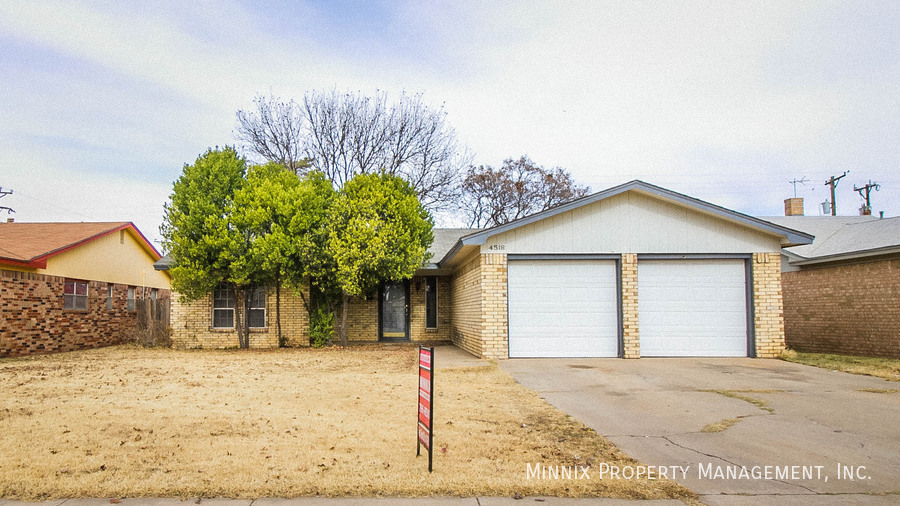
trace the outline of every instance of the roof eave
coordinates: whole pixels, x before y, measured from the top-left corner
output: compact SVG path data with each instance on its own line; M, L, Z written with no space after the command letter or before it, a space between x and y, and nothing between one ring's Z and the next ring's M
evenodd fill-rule
M37 259L27 260L20 260L5 258L0 258L0 265L6 265L25 268L30 268L41 269L46 268L47 264L46 260Z
M811 244L814 239L813 235L785 227L669 190L638 180L634 180L523 218L462 237L439 263L444 266L464 245L483 245L489 237L602 200L633 190L649 194L731 220L782 237L782 246L787 247Z
M799 257L799 260L789 261L790 264L796 266L803 266L857 259L896 254L900 254L900 245L890 246L865 250L808 258Z

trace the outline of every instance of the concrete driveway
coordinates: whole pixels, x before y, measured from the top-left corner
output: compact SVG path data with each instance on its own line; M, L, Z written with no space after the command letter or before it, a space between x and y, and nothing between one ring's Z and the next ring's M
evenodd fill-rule
M618 447L645 465L681 467L666 469L675 480L698 493L707 504L738 504L775 501L794 504L900 504L900 441L900 383L773 360L757 359L631 359L515 359L500 361L500 367L525 386L611 440ZM734 424L720 432L703 432L704 426L731 419Z

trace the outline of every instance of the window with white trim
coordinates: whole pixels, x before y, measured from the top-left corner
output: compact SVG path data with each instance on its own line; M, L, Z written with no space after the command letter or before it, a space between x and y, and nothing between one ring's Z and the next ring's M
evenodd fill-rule
M112 310L113 308L113 289L114 291L113 285L107 285L107 297L106 304L107 310Z
M254 328L264 328L266 325L266 291L265 287L256 287L251 289L250 293L249 316L249 327Z
M213 307L212 324L213 328L234 328L234 293L230 286L220 286L213 291Z
M87 282L71 280L66 280L64 284L64 310L88 310L88 286Z
M127 290L126 308L128 312L135 312L135 294L136 290L135 287L129 287Z

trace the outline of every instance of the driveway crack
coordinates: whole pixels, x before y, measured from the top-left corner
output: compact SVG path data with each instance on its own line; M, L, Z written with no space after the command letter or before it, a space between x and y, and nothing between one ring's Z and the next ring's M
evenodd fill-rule
M731 465L744 467L742 465L717 455L705 453L698 450L678 443L669 438L680 434L678 434L671 436L658 436L676 446L683 449L687 450L712 458L719 459ZM773 479L771 481L789 486L795 486L810 492L811 494L820 495L820 493L801 484L789 482L782 480Z

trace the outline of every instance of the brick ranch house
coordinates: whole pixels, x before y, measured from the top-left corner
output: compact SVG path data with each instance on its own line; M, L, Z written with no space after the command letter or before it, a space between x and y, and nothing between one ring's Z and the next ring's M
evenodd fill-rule
M136 325L135 300L143 298L168 298L170 289L169 274L155 271L152 264L161 256L131 222L97 223L23 223L10 221L0 224L0 358L66 351L120 343L124 333Z
M813 243L783 249L782 275L786 344L797 351L900 358L900 217L882 219L871 216L805 216L801 214L766 219L779 224L816 235Z
M423 266L410 281L385 283L373 296L351 301L348 337L355 342L400 341L450 341L476 356L488 358L541 357L738 356L775 357L784 347L780 265L781 248L812 243L813 236L639 181L633 181L507 224L484 230L435 229L434 262ZM191 347L237 346L228 291L218 290L202 301L172 305L173 338L176 345ZM255 298L252 347L277 346L273 325L274 289L261 289ZM297 296L283 297L282 321L290 342L307 344L308 317Z

